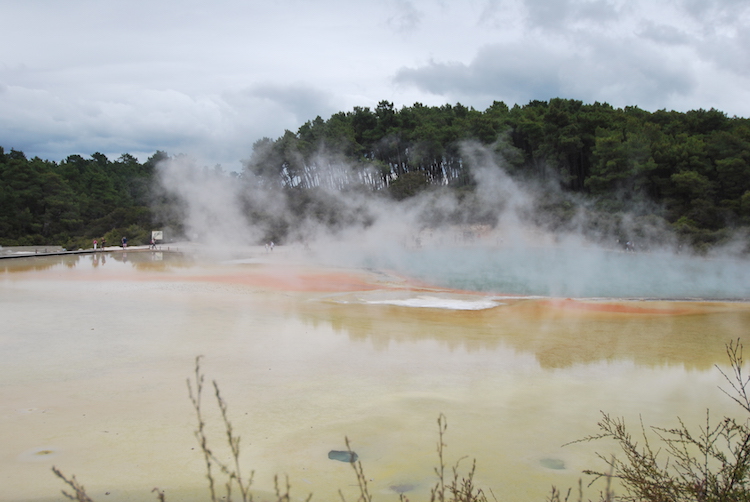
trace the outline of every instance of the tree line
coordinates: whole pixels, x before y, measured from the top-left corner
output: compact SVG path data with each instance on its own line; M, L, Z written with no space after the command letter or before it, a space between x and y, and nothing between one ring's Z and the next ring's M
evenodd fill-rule
M571 204L584 200L595 213L593 225L629 211L642 218L659 219L689 244L702 248L727 239L730 231L750 224L750 119L728 116L719 110L665 111L648 112L637 107L615 108L606 103L585 104L577 100L558 98L509 107L497 100L483 112L460 104L427 107L419 103L396 110L392 102L382 101L373 109L362 107L332 115L327 121L319 117L302 125L295 134L289 130L276 140L265 138L255 143L251 158L245 162L245 172L279 188L311 190L319 187L341 189L354 184L365 185L376 191L383 190L400 200L432 187L449 187L457 191L473 189L472 159L463 154L461 145L469 141L482 145L494 158L492 162L506 170L513 178L554 188L546 198L552 218L559 225L572 217Z
M104 238L112 245L119 243L122 236L126 235L136 244L148 242L152 225L158 223L152 203L156 200L153 185L156 164L168 156L159 151L142 164L132 155L124 154L114 162L101 153L94 153L89 160L79 155L71 155L59 163L36 157L29 159L23 152L11 149L8 153L0 146L0 245L61 245L68 248L91 247L91 240Z
M483 111L461 105L425 106L419 103L397 109L389 101L382 101L373 109L362 107L305 122L296 132L286 131L278 139L263 138L255 143L241 173L226 173L221 169L211 170L217 176L236 175L252 199L252 189L275 190L284 195L296 220L317 219L328 225L347 219L325 193L350 191L402 201L427 191L449 191L471 205L477 159L466 154L466 142L480 146L492 162L515 180L540 187L545 193L537 205L545 223L553 229L568 226L584 206L589 215L588 226L617 228L626 212L644 221L657 221L689 245L702 248L727 240L730 234L750 226L750 119L729 116L715 109L680 112L662 110L649 112L636 107L615 108L606 103L585 104L577 100L555 98L511 107L497 101ZM121 234L127 234L132 243L147 242L150 229L169 224L179 234L179 201L157 186L157 163L171 157L160 150L143 163L127 153L114 161L97 152L88 159L73 154L60 162L31 158L12 148L8 153L0 147L0 245L80 245L92 238L106 236L108 243L118 242ZM255 221L268 223L268 237L282 243L295 223L275 221L249 200L247 210ZM479 207L469 216L490 224L494 223Z

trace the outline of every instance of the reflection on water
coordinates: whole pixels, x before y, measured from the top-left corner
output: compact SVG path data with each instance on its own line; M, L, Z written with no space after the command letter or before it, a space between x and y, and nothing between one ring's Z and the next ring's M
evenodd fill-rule
M184 384L199 353L208 379L218 379L236 431L241 434L246 466L255 470L257 489L272 492L273 474L289 474L293 495L303 498L311 491L317 500L337 499L339 487L349 499L357 497L350 465L330 460L329 452L345 450L344 436L350 437L378 500L395 500L403 492L412 500L426 500L433 485L438 414L448 418L446 461L450 466L466 454L477 459L477 483L491 488L499 500L544 500L551 485L574 487L584 468L599 467L593 450L607 452L607 444L560 445L594 433L600 410L627 417L628 422L672 426L679 415L688 426L704 424L706 406L717 416L736 413L732 403L715 388L723 382L714 364L725 365L724 343L743 336L750 321L749 304L712 302L616 302L495 297L416 288L373 274L373 291L353 291L363 276L348 281L340 270L330 291L316 292L308 284L324 277L326 272L303 273L285 265L281 290L268 281L276 269L256 264L210 266L136 253L103 256L55 257L52 261L6 260L0 280L0 382L3 398L0 402L0 471L6 473L1 500L50 500L63 488L48 469L53 464L81 480L96 500L148 500L155 485L177 500L205 500L204 465L193 436L195 425ZM408 299L438 298L443 307L495 300L495 308L467 309L430 308ZM206 415L218 452L221 439L220 418L212 408Z
M606 360L631 360L642 366L660 366L670 364L705 370L724 359L724 342L710 343L715 340L726 341L743 335L750 322L750 307L744 303L698 302L631 302L627 313L618 312L575 310L574 306L585 302L564 303L516 299L492 309L476 311L450 311L442 309L423 309L350 303L327 302L314 311L308 310L301 317L314 325L329 321L335 329L346 332L352 340L370 341L375 349L387 349L391 343L411 343L421 340L435 340L450 350L462 349L471 352L510 347L519 352L532 354L543 368L557 368ZM613 302L594 302L595 306L605 307ZM660 309L669 314L657 314Z
M43 256L36 256L32 258L13 258L0 260L0 273L12 273L50 270L79 269L88 272L101 266L113 270L133 268L145 270L165 270L169 268L189 266L190 262L189 258L180 253L155 251L118 251L81 254Z

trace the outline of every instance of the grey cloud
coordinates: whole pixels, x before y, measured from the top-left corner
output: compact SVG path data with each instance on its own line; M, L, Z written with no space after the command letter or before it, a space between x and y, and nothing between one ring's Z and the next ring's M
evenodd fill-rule
M701 23L710 25L715 23L724 24L741 22L742 14L747 13L750 8L745 0L683 0L678 3L681 8Z
M503 0L486 0L480 12L477 25L493 26L498 28L502 26L504 21L509 17L506 13L508 6Z
M525 0L528 21L532 26L555 29L567 20L571 5L570 0L562 0L558 1L550 0Z
M719 69L738 75L746 77L750 75L750 35L746 32L742 32L735 37L728 39L724 37L713 38L705 41L696 48L697 52L702 59L711 63Z
M423 90L434 94L453 97L476 95L513 102L524 102L530 99L539 98L545 99L559 95L561 87L558 71L565 58L540 47L532 48L518 45L495 45L482 48L470 64L432 62L421 68L401 68L393 79L398 83L414 85Z
M551 31L563 31L568 25L583 22L603 23L616 20L618 16L616 8L609 2L605 0L524 0L524 5L526 9L527 22L531 27L540 28Z
M722 70L738 75L750 75L750 37L746 28L750 23L750 4L744 0L684 0L672 4L671 17L662 12L661 19L654 17L639 20L642 27L636 31L640 37L661 45L683 46L692 51L696 60Z
M691 39L690 35L683 30L671 25L663 24L659 24L652 22L646 22L644 26L639 33L641 37L648 39L660 44L673 45L680 45L689 43Z
M651 44L637 39L597 39L584 44L591 49L585 57L578 58L574 67L580 72L579 79L575 79L572 75L566 79L572 88L577 90L587 100L607 101L617 106L634 105L652 109L669 107L676 96L685 96L694 90L696 85L696 77L689 63L691 55L683 56L673 53L667 48L659 50Z
M423 14L418 10L410 0L395 0L394 2L396 13L387 18L387 23L390 28L399 33L409 32L417 29L421 22Z
M207 164L248 157L253 142L262 136L276 137L308 120L358 106L373 106L382 98L406 106L418 101L431 105L459 101L479 108L496 99L520 103L557 96L647 107L717 107L731 114L747 114L750 65L750 3L746 0L516 0L397 0L354 2L344 0L255 2L219 0L211 4L170 0L96 2L77 0L62 3L45 0L41 11L36 2L0 2L0 14L15 21L0 32L0 130L3 146L21 148L29 155L48 153L53 160L72 153L149 152L158 149L213 158Z
M529 40L524 43L485 46L470 64L432 62L420 68L401 68L393 78L397 83L415 86L422 90L451 99L481 98L486 104L496 99L512 103L524 103L534 99L546 100L555 97L569 97L591 101L606 101L619 106L635 104L646 107L659 108L668 106L672 96L685 94L691 91L695 84L691 70L678 59L673 61L658 53L651 53L649 45L626 40L578 40L583 48L574 50L562 44L554 48Z
M30 155L40 155L53 160L59 160L72 153L88 154L99 151L109 156L130 153L142 159L157 150L165 150L171 154L187 153L208 164L220 163L230 168L239 167L240 160L248 156L255 138L281 135L286 128L293 129L317 115L327 116L338 110L328 93L303 84L281 85L256 85L243 91L228 91L216 93L187 92L171 88L157 89L108 82L90 86L83 97L74 82L86 79L79 74L77 79L56 78L54 86L40 84L34 75L4 73L13 80L0 95L0 115L5 118L0 124L0 133L4 147L21 149Z
M720 30L712 27L706 36L696 40L693 44L696 52L702 60L712 63L718 68L731 73L744 76L750 75L750 35L746 27L734 25L733 30L730 26ZM746 9L743 16L738 16L744 19L746 23L750 24L750 9Z
M241 129L233 123L227 123L228 106L219 99L211 96L193 97L174 91L159 91L149 90L111 96L107 99L84 99L55 90L32 89L15 85L0 95L0 115L6 118L0 124L0 133L5 147L23 150L29 155L38 155L55 161L74 153L85 155L98 151L116 157L123 153L130 153L142 159L157 150L166 150L172 153L190 153L211 148L219 150L219 161L238 160L245 154L238 149L242 146L232 143L234 135L224 133Z
M608 22L617 20L620 16L618 9L610 2L603 0L598 1L580 2L576 5L575 14L583 19L596 22Z
M245 91L246 95L253 98L267 100L273 103L287 113L292 114L297 122L301 123L311 119L318 115L327 116L336 111L330 94L310 86L302 84L281 85L275 84L259 84L253 86Z

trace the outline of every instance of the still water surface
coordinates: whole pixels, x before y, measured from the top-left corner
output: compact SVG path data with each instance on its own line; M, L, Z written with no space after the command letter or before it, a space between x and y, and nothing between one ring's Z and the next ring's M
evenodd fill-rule
M241 434L245 467L255 470L256 489L271 493L274 474L289 475L293 496L322 500L357 499L356 481L350 465L328 459L329 450L342 450L347 435L365 468L375 500L397 500L401 490L413 501L428 500L436 463L437 417L442 412L448 420L446 460L450 466L463 456L462 470L477 460L476 482L502 501L544 500L551 486L575 487L583 469L600 467L593 452L610 452L608 443L561 445L595 432L601 410L626 419L635 428L641 415L646 425L674 426L678 415L691 427L705 423L706 407L716 417L739 412L717 388L723 380L715 365L726 365L725 342L748 334L750 309L745 302L614 302L477 295L421 286L380 273L298 267L279 259L265 264L250 260L219 264L177 260L150 253L113 254L106 256L16 259L0 261L0 468L3 490L0 500L57 500L62 484L49 472L52 465L79 478L95 501L153 500L150 490L158 485L173 500L206 500L204 465L194 437L195 421L185 387L198 354L208 381L218 380L236 431ZM207 418L218 451L222 438L214 404L206 393Z

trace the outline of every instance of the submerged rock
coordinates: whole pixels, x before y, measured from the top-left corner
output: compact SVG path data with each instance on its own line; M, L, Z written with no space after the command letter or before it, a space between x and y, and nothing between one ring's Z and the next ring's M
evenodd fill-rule
M358 460L358 456L355 452L331 450L328 454L328 458L332 460L337 460L343 462L353 463Z
M412 491L417 487L413 484L412 484L404 483L406 484L393 485L389 487L390 489L391 490L399 494L402 494L411 491Z
M560 459L550 458L544 458L540 460L540 464L544 467L550 469L557 470L561 470L565 469L565 465L564 461Z

